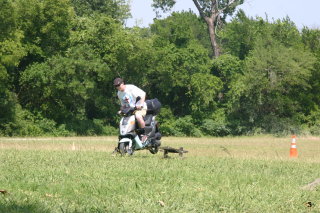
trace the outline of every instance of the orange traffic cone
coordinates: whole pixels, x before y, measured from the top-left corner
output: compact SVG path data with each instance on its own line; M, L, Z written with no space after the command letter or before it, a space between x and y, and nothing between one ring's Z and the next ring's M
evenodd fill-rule
M290 151L290 157L298 157L298 155L296 143L296 136L294 135L293 134L292 139Z

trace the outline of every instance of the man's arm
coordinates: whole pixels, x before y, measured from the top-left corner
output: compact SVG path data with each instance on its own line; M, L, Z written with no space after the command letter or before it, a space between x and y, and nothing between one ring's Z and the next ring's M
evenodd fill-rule
M143 105L145 101L145 95L141 97L140 95L140 99L137 104L136 107L138 110L142 109Z
M117 96L120 103L120 111L119 109L118 114L120 114L121 110L123 110L125 108L125 104L122 98L121 99L121 95L119 93L118 91Z
M146 94L143 90L138 87L133 85L133 89L132 92L135 97L135 98L140 97L140 100L136 103L136 107L138 110L142 109L144 102L145 102Z

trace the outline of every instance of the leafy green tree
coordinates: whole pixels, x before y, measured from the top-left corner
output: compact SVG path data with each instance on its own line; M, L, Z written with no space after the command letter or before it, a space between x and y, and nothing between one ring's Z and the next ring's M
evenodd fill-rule
M302 41L307 49L309 49L317 59L312 72L312 76L310 79L309 83L311 87L305 96L307 100L305 103L305 110L309 110L306 114L306 122L311 130L312 134L319 134L318 128L320 123L320 120L318 116L319 113L320 99L319 95L320 91L320 29L310 29L306 27L302 29Z
M210 113L216 109L216 101L218 96L218 92L221 88L222 84L220 80L210 73L211 65L211 60L208 54L208 50L203 46L202 40L198 39L202 35L201 24L196 16L190 12L183 12L181 13L174 13L169 17L163 20L156 20L151 27L151 31L153 34L153 48L154 48L152 61L154 66L149 69L148 76L150 87L149 94L160 99L164 105L168 105L176 116L182 116L191 115L199 121L204 115L210 111ZM201 26L199 28L193 25Z
M219 92L222 90L223 83L219 78L209 73L199 73L192 74L190 82L190 90L189 95L191 96L191 100L190 105L191 105L192 113L198 120L203 120L206 116L211 115L213 111L217 110L217 101Z
M192 76L197 73L208 74L211 66L207 51L200 45L195 42L191 42L184 48L178 48L171 44L160 48L156 48L154 63L154 66L148 74L151 87L149 93L163 101L163 104L171 107L175 115L186 115L191 114L192 109L190 104L193 97L191 82Z
M5 125L9 122L14 120L16 102L13 95L8 88L9 88L8 81L8 75L6 71L5 67L0 64L0 133L1 135L1 130L3 130Z
M282 44L287 47L292 47L297 46L297 48L301 48L302 44L302 39L299 31L294 22L290 20L289 16L286 17L282 19L278 19L272 24L271 25L272 36Z
M19 83L20 74L26 67L35 62L41 62L45 60L45 58L55 54L60 53L66 49L68 45L68 41L70 30L70 24L74 14L71 6L68 0L42 0L19 0L15 1L10 1L12 6L12 17L14 17L14 21L11 29L13 30L9 38L5 40L3 45L0 45L3 52L6 52L6 56L2 60L10 60L13 66L9 67L6 66L12 86L12 91L19 93L20 90Z
M68 129L72 129L83 134L82 129L76 129L79 124L81 128L81 123L97 117L100 118L105 115L104 108L100 106L110 107L108 101L108 97L105 96L106 84L112 81L109 74L110 70L107 64L103 63L98 55L86 45L80 45L69 49L66 56L57 56L50 58L47 62L30 66L21 76L21 85L23 93L20 97L22 104L33 112L38 112L46 117L55 121L59 124L67 124Z
M236 57L228 54L223 54L225 55L222 55L218 58L214 60L213 59L212 74L220 78L223 83L223 88L220 92L219 97L221 102L224 103L228 101L226 96L225 98L225 96L229 91L232 86L233 82L237 80L240 77L238 76L243 74L243 62Z
M223 108L219 108L210 116L208 116L202 120L200 127L200 128L204 135L213 136L226 136L231 134L232 132L229 126L230 126L228 120L227 121L227 116L225 111Z
M17 14L15 10L14 4L10 1L6 0L0 0L0 65L0 131L4 129L6 124L14 120L15 116L15 110L17 102L15 96L15 94L11 92L12 86L11 84L12 80L12 71L19 63L21 59L26 53L21 41L23 37L21 30L18 29L17 24Z
M305 26L302 30L302 41L306 47L307 47L314 53L319 56L320 54L320 39L319 41L320 35L320 30L318 29L310 29L306 27Z
M42 5L41 23L40 34L41 41L40 45L44 51L50 55L55 54L62 50L65 50L68 46L68 41L70 33L71 27L71 23L74 17L74 12L68 0L45 0Z
M18 15L18 25L24 34L23 42L28 49L29 55L26 60L30 59L33 60L38 58L50 56L64 50L68 47L68 40L71 28L71 23L74 17L74 12L69 0L17 0L15 4ZM29 64L28 61L24 62Z
M301 38L298 30L294 23L287 17L283 19L279 19L274 21L274 23L270 22L266 18L266 20L261 17L256 17L254 18L246 16L243 10L240 10L232 20L219 32L219 36L221 41L222 47L222 52L236 56L243 60L255 46L256 39L264 36L268 36L272 34L273 38L280 42L282 44L288 47L297 46L301 46Z
M133 83L144 87L148 84L145 74L150 67L154 67L151 62L153 57L152 41L151 38L141 37L140 32L129 29L124 29L123 26L113 19L108 16L101 14L96 14L92 17L81 17L77 19L74 25L70 40L72 46L75 45L84 44L89 45L110 68L111 72L112 78L119 77L119 76L125 79L127 83ZM113 87L110 95L116 93ZM108 83L112 86L112 81Z
M158 42L160 46L160 41L164 45L171 43L175 44L177 47L181 47L186 46L188 42L192 40L196 40L205 48L211 53L210 40L207 34L207 28L206 24L201 21L194 13L189 11L190 12L180 12L178 13L174 12L168 17L164 20L159 19L154 21L150 28L152 34L156 34L158 39L157 44Z
M130 48L131 42L127 42L130 38L128 34L123 30L122 26L118 23L112 18L108 16L100 14L96 14L92 17L79 17L75 22L70 40L72 46L80 44L86 44L90 46L103 60L106 63L114 70L118 72L125 69L123 63L126 59L128 55L128 51Z
M122 22L126 19L130 17L130 11L128 1L124 0L71 0L71 2L78 16L90 16L94 13L101 13L105 15L109 16Z
M0 32L1 32L0 36L0 40L3 40L4 38L8 38L8 36L10 36L12 32L16 30L16 14L14 8L14 6L11 1L7 0L1 0L0 3L0 21L1 19L0 26Z
M243 60L254 47L256 38L267 33L268 27L266 21L261 18L254 19L247 17L243 10L240 10L232 20L219 32L219 36L221 41L222 47L222 51L224 54L228 54L236 56L240 59Z
M227 16L233 14L236 7L244 2L244 0L193 0L194 3L199 12L200 16L204 20L208 27L208 31L214 56L217 57L220 55L220 48L216 36L216 27L218 26L226 20ZM159 8L165 11L170 10L175 4L177 0L153 0L153 5L155 8Z
M311 112L305 116L305 118L303 127L305 127L305 129L304 130L313 135L320 135L320 112L319 105L315 105L313 109L313 110L309 111Z
M21 40L23 39L23 32L18 29L18 25L17 12L14 5L11 1L7 0L0 0L0 33L1 31L0 38L0 63L8 69L12 69L14 67L18 65L22 57L25 56L26 52Z
M284 130L294 130L300 123L299 116L303 115L302 99L305 93L310 87L308 82L311 76L311 71L314 63L314 59L310 53L301 49L288 48L279 42L274 40L271 36L265 37L256 40L255 48L246 59L244 74L232 86L230 92L231 100L236 100L233 104L232 109L235 113L233 118L238 117L240 123L244 126L251 128L251 130L259 128L263 131L268 132L278 132Z

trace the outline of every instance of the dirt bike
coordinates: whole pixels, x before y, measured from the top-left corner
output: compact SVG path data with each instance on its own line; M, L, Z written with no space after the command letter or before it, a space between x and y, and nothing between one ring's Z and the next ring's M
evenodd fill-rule
M144 118L145 124L145 128L141 129L138 126L134 113L137 109L135 107L131 107L123 108L120 112L121 118L119 127L120 131L118 146L115 151L119 152L122 155L131 155L137 150L143 150L147 149L153 154L157 153L161 144L161 134L159 130L159 125L156 119L156 115L160 112L161 103L156 98L151 100L146 100L147 108L147 113ZM146 136L146 140L142 141L143 136Z

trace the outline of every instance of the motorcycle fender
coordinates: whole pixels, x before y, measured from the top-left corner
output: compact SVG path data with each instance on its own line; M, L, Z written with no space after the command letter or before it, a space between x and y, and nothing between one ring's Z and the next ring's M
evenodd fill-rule
M129 148L133 147L132 146L132 140L129 138L123 138L118 142L121 143L127 143L128 141L129 145Z
M135 149L138 149L136 150L141 149L143 148L143 147L142 143L138 136L137 136L134 138L135 142Z

